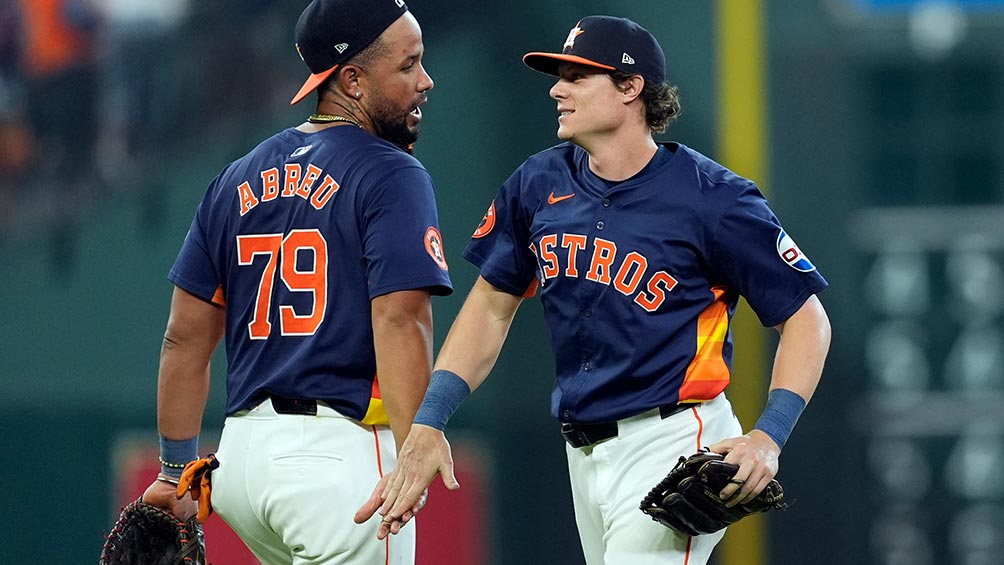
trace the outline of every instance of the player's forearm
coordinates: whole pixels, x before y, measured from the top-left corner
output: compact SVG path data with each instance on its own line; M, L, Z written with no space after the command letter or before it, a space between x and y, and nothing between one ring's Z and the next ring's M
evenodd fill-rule
M497 289L479 277L452 326L436 361L435 368L453 371L467 382L472 393L485 380L496 362L506 338L515 314L522 299Z
M808 402L816 389L821 376L831 337L831 328L825 311L816 296L811 296L795 314L786 321L780 329L781 335L775 357L770 389L782 388L794 392Z
M208 394L210 379L210 372L208 360L196 360L182 352L176 350L177 345L169 345L165 339L164 350L162 354L158 382L158 428L161 435L169 439L178 440L192 438L200 433L202 418Z
M176 287L172 298L171 311L162 347L158 379L158 428L161 435L172 440L188 439L199 434L210 383L210 362L212 355L224 332L225 311L221 308L206 302Z
M406 291L410 294L395 293L375 299L373 303L373 325L378 377L382 398L398 448L402 445L427 388L432 364L433 329L431 303L428 293L423 291Z
M812 295L794 315L778 327L781 337L776 354L770 389L765 407L754 428L766 434L776 445L778 449L783 448L807 403L811 398L819 382L830 341L830 326L824 310L816 297Z

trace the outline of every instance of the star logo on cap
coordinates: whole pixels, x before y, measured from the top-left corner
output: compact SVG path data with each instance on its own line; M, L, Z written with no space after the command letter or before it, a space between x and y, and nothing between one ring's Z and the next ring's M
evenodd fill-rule
M586 32L577 26L571 29L567 38L562 48L573 48L576 37L581 34Z

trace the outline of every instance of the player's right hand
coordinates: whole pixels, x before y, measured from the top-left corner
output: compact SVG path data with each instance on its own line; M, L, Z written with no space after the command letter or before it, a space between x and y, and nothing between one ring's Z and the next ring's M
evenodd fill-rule
M760 430L754 429L750 433L734 438L726 439L708 447L710 451L725 455L724 461L740 466L731 483L724 488L720 494L728 507L752 502L778 473L780 448L767 434Z
M178 498L176 492L177 490L175 485L160 480L156 480L148 487L140 499L145 503L162 508L169 511L180 520L186 521L197 513L198 507L196 502L186 497L182 499Z
M355 514L355 522L360 524L368 520L378 509L382 519L377 538L384 539L390 534L396 534L424 506L427 490L436 475L440 475L447 490L456 490L461 487L454 474L454 465L450 446L443 432L430 426L414 424L399 453L397 464L391 473L383 477L374 490L370 498Z

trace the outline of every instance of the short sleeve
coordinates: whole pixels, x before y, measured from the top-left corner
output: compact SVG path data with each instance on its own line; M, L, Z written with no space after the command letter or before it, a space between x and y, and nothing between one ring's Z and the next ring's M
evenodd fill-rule
M537 269L535 257L529 246L530 240L529 223L520 205L522 169L518 169L502 186L493 200L465 250L463 257L479 268L481 276L494 286L508 293L519 296L523 296L534 281Z
M217 292L222 288L223 279L214 262L210 251L211 247L209 236L204 228L205 224L205 216L210 203L208 198L201 203L198 209L178 255L169 273L168 277L173 283L196 296L207 301L219 301Z
M751 183L739 195L723 216L714 233L712 252L712 266L730 287L738 291L748 302L764 326L774 326L786 320L799 309L810 296L824 290L829 285L805 254L801 251L783 228L759 190Z
M425 288L433 295L449 295L452 291L438 219L432 182L427 172L419 166L407 166L396 170L378 180L364 196L362 231L363 253L371 298L392 292Z

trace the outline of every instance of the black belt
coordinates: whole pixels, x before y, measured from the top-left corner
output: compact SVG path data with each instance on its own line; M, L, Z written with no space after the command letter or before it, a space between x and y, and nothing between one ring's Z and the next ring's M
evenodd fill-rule
M271 395L271 402L275 412L282 414L305 415L315 416L317 413L317 400L287 398Z
M618 435L618 429L617 422L607 422L592 424L578 424L562 423L560 430L564 438L572 447L577 448L588 446L609 439ZM679 403L659 407L660 418L664 419L698 404L694 403Z

